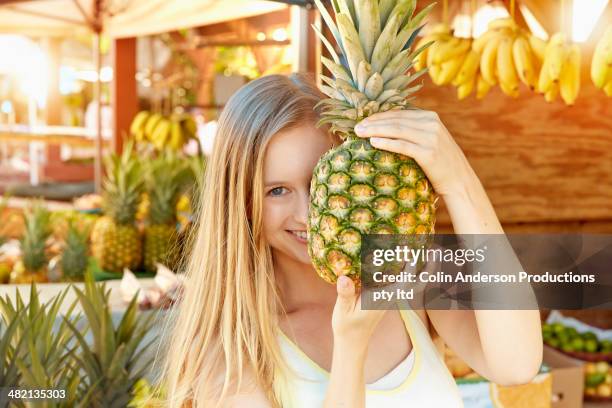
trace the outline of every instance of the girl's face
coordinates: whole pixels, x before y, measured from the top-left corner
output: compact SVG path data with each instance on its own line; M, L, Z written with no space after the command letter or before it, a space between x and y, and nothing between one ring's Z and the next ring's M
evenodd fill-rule
M309 202L309 191L313 170L319 158L332 147L332 138L323 130L318 129L312 124L304 125L278 133L271 140L267 148L264 161L264 182L263 229L265 237L272 250L273 254L286 256L302 263L311 264L307 249L306 233Z

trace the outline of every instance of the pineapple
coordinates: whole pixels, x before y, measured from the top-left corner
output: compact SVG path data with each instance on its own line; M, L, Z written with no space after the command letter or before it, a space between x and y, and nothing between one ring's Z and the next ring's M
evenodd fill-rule
M64 278L71 281L82 280L88 265L88 231L85 229L79 229L74 221L75 220L71 220L68 225L68 230L65 240L65 244L61 259L61 269Z
M52 232L50 220L50 212L40 203L34 203L30 208L24 209L23 217L24 225L24 231L23 236L20 242L22 254L21 260L15 263L9 280L14 283L47 282L47 263L46 242Z
M422 84L412 85L427 69L409 74L416 57L429 43L414 52L411 48L421 28L420 24L433 5L428 6L413 16L417 0L336 0L332 2L335 14L335 22L319 0L314 0L341 50L340 56L327 40L317 31L333 59L322 58L323 63L333 75L334 79L323 76L321 90L330 98L321 101L322 118L319 124L331 124L330 130L342 137L343 143L324 154L316 165L311 184L308 226L308 249L317 273L328 282L334 283L339 275L347 275L359 285L361 238L363 234L430 234L434 232L436 201L436 194L421 168L412 158L372 148L368 140L359 138L354 134L354 126L361 120L378 112L401 109L416 109L409 104L413 94L421 88Z
M142 251L140 234L135 224L135 216L143 188L143 183L141 179L140 163L132 154L132 145L127 145L120 156L114 155L109 156L106 163L106 176L103 187L103 205L104 215L95 222L91 234L92 253L104 271L123 273L124 268L135 269L139 267L142 259Z
M185 163L170 153L166 153L151 161L146 171L146 188L150 203L144 241L144 265L146 270L154 271L158 262L174 270L179 256L179 246L178 241L176 207L183 191L189 174L189 169Z

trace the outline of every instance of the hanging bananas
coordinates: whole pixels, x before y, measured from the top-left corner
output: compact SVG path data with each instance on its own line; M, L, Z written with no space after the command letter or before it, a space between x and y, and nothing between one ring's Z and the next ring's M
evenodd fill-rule
M597 44L593 56L591 64L591 78L594 84L598 88L603 89L608 97L612 97L612 26L609 26L602 37Z
M191 139L197 139L197 125L193 117L187 114L179 115L173 115L166 117L158 113L152 113L148 111L140 111L134 118L130 127L130 133L137 142L147 142L154 146L156 150L163 150L167 148L178 151Z
M536 89L539 69L541 62L538 56L544 42L518 27L512 18L504 18L491 21L486 32L475 40L454 37L448 25L442 23L436 25L428 35L422 38L417 47L434 41L430 47L420 54L415 66L418 69L427 66L433 82L438 85L452 84L457 87L457 96L460 100L466 98L475 91L477 99L482 99L494 85L498 84L503 92L512 97L518 97L521 81L531 89ZM538 47L537 51L532 48Z
M544 57L538 80L538 91L544 94L546 102L553 102L559 94L563 101L568 105L574 105L580 90L581 51L578 45L570 43L564 33L556 33L551 37L544 50Z

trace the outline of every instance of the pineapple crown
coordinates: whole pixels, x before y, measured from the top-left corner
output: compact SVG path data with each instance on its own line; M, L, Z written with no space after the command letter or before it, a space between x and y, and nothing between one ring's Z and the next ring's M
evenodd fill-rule
M104 212L120 224L133 224L137 208L143 188L143 182L141 178L141 164L137 157L133 156L133 147L131 143L127 143L121 155L113 154L107 157L105 165L106 175L103 186L103 208Z
M149 223L153 225L160 224L166 224L175 222L176 214L176 205L181 193L184 191L192 177L191 167L187 161L179 159L176 155L169 151L161 154L156 158L147 163L147 170L145 174L145 186L150 200Z
M30 271L36 271L43 267L46 263L46 252L45 254L46 240L51 234L50 212L45 208L43 204L39 202L35 202L28 208L24 209L23 217L24 223L24 232L20 243L23 256L23 262L26 269Z
M317 27L313 25L316 33L331 55L333 60L322 57L322 62L333 75L334 79L322 75L323 83L321 89L329 98L320 102L323 112L319 125L331 123L331 131L339 134L343 138L348 137L353 131L355 124L366 117L378 112L408 108L411 95L421 88L422 84L409 86L428 70L425 68L412 74L406 74L413 65L415 57L427 47L429 43L414 51L410 49L422 27L421 22L435 4L430 4L413 17L417 0L331 0L335 16L335 22L320 0L314 1L340 49L340 56Z

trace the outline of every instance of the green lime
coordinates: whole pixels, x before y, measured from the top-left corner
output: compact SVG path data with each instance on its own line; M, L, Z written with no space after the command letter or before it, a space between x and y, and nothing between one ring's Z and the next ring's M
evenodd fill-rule
M553 332L558 333L556 334L563 332L564 330L564 326L560 323L553 323L552 326Z
M597 336L592 332L589 331L587 332L582 333L582 338L585 340L593 340L597 341Z
M549 345L552 347L557 348L559 348L560 344L560 340L558 338L554 338L554 337L550 339L549 339L547 343Z
M584 342L582 338L580 337L574 337L571 343L572 347L574 350L575 351L582 351L584 348Z
M570 338L569 334L564 331L557 333L557 337L560 341L562 344L570 342Z
M612 352L612 342L609 340L601 340L599 344L600 350L601 352L605 352L607 353Z
M597 341L593 339L586 339L584 343L584 350L592 353L597 351L598 345Z
M567 343L562 343L560 348L565 352L572 352L574 351L573 346L571 342L565 342Z
M542 334L544 342L548 342L549 340L553 338L553 336L552 332L543 332L543 334Z
M542 332L545 333L551 333L553 330L552 326L549 324L546 323L542 324Z
M601 383L603 383L606 375L602 373L595 373L591 374L587 374L585 378L585 385L588 387L595 387Z
M567 326L566 331L570 337L574 337L578 335L578 333L576 329L572 327L568 327Z

